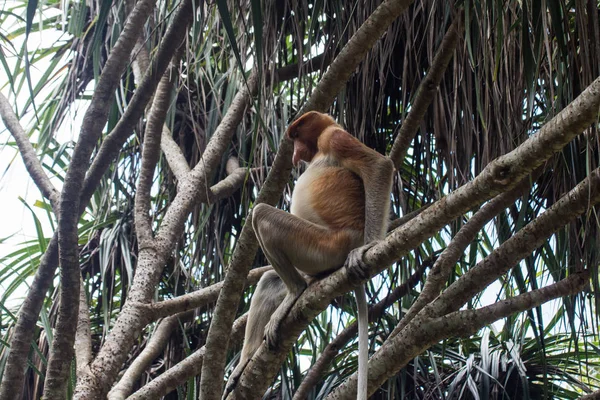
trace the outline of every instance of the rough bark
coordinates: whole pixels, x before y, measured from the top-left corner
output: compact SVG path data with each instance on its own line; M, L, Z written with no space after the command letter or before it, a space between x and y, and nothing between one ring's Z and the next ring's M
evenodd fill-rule
M45 173L33 147L28 138L27 134L20 124L19 119L13 111L7 98L0 92L0 115L6 127L14 138L27 171L30 176L44 197L49 200L54 210L58 212L58 207L59 193L50 181L48 177Z

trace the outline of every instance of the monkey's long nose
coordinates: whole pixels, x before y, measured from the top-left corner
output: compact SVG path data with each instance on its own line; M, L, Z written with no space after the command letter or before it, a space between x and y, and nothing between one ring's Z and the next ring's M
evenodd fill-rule
M294 146L294 150L292 160L292 162L295 167L297 167L299 162L301 158L296 146Z

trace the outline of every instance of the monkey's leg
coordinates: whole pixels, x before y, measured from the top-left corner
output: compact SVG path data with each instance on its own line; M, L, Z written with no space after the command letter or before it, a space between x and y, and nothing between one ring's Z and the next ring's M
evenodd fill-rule
M269 347L274 348L279 341L279 326L306 287L306 281L296 268L310 275L315 275L341 267L344 262L349 251L356 243L356 236L347 231L333 231L325 227L317 225L275 208L264 204L258 204L253 211L253 226L264 253L285 284L288 290L286 296L271 318L265 329L265 338Z
M251 301L248 318L245 330L244 342L239 362L237 366L229 377L223 397L224 399L234 389L238 381L248 362L262 342L264 335L265 328L271 316L275 311L283 300L287 291L284 284L275 271L268 271L261 278L257 286Z

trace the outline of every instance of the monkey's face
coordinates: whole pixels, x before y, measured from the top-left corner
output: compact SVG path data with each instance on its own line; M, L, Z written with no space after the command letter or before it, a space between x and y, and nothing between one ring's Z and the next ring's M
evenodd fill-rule
M335 124L335 122L329 115L320 113L315 111L312 111L305 114L289 126L287 133L288 137L294 141L293 165L297 165L300 160L310 162L319 150L317 142L320 135L327 127Z

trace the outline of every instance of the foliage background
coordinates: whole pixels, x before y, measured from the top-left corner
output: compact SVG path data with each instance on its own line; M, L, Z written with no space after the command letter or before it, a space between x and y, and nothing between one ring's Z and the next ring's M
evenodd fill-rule
M600 31L598 2L581 0L465 1L458 4L426 0L416 2L390 27L341 91L329 112L364 143L383 153L388 152L451 21L464 8L464 25L458 47L395 180L391 201L395 218L433 202L471 180L493 159L512 150L576 97L600 72ZM166 122L191 167L195 165L243 81L240 70L259 69L259 92L239 127L213 184L227 177L226 161L233 156L249 171L241 188L228 198L197 206L186 221L185 228L156 288L155 299L172 298L222 281L241 228L263 182L288 122L304 104L329 63L380 2L260 1L202 3L185 44ZM561 230L504 277L470 302L471 308L542 287L583 269L594 270L590 291L506 319L468 338L444 340L416 359L380 389L376 398L573 398L598 387L597 293L598 289L598 218L593 211ZM81 110L85 108L108 54L122 28L130 3L99 1L4 2L0 7L2 86L28 130L46 170L59 186L70 160ZM94 349L101 345L120 310L134 272L138 247L133 225L134 194L140 167L144 121L140 121L88 205L79 225L81 271L90 308ZM528 192L481 230L454 269L451 283L599 166L597 125L571 143L547 164ZM22 291L39 262L56 219L42 199L26 201L37 228L37 239L17 244L11 252L2 256L0 267L0 376ZM337 299L299 339L270 395L291 398L316 355L355 317L350 297ZM464 215L369 283L371 300L380 300L436 257L470 215ZM179 323L160 357L140 380L140 385L165 371L204 343L213 307L205 307ZM31 352L24 398L41 397L44 370L57 309L58 280L48 292ZM162 157L152 185L152 215L154 227L159 225L179 183ZM320 399L356 368L355 346L341 351L327 375L310 394ZM145 40L136 54L152 53L163 36L175 4L161 0L145 28ZM372 337L386 338L423 287L419 281L395 306L389 308L371 328ZM115 94L105 132L113 130L137 86L133 62ZM199 377L178 388L169 398L194 396ZM130 361L138 355L154 332L155 324L147 328L129 356ZM293 183L292 177L278 207L288 210ZM1 156L13 159L15 144L10 139L5 141ZM58 33L51 42L31 40L49 32ZM263 266L267 260L259 253L252 265ZM249 289L239 311L246 311L251 294Z

